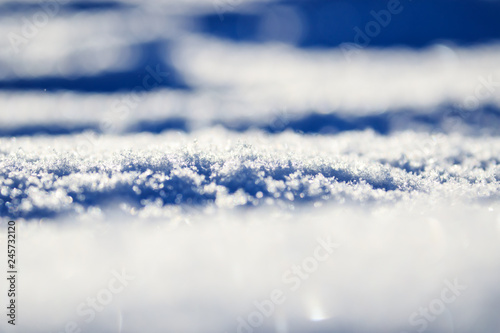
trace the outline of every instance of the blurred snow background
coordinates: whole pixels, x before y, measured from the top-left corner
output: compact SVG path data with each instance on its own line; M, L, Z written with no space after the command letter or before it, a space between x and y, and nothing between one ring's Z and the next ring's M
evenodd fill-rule
M19 326L13 328L1 321L0 332L322 332L492 332L500 330L499 310L500 164L500 1L459 0L419 1L236 0L146 1L27 1L0 1L0 212L2 227L9 218L20 222L20 291ZM317 265L294 293L283 279L293 264L310 263L320 240L330 237L339 245L327 260ZM103 300L114 273L124 270L134 278L90 319L77 311L91 297ZM287 299L267 316L253 303L268 300L273 289L284 290ZM455 280L462 287L451 303L442 296Z

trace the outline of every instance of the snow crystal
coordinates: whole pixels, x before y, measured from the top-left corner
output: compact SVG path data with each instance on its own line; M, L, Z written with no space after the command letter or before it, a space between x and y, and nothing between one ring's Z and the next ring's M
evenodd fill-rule
M378 135L372 131L346 133L334 136L306 136L287 132L276 136L260 132L240 134L218 128L187 134L169 132L161 135L139 134L125 136L97 135L88 150L81 152L77 147L86 135L54 137L26 137L15 140L1 139L0 144L0 199L4 204L0 215L15 217L53 217L97 208L103 211L116 209L116 203L125 202L138 213L151 205L160 208L172 205L193 205L202 209L213 204L220 207L259 206L274 203L288 207L325 201L338 203L389 204L408 202L416 198L438 198L449 201L486 202L498 199L500 194L499 173L500 140L496 137L473 138L457 134L432 137L426 133L403 132L389 136Z

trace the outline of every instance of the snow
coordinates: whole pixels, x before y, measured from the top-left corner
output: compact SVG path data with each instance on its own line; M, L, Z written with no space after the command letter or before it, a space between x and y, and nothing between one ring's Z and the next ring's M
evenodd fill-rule
M185 204L201 206L233 207L243 205L280 205L284 207L319 202L394 204L398 202L411 202L417 198L472 202L487 202L497 200L500 194L500 163L500 140L496 137L473 138L461 135L434 135L403 132L389 136L378 135L372 131L356 132L333 136L308 136L287 132L276 136L257 131L239 134L218 128L188 134L167 132L161 135L141 134L118 136L87 133L73 136L1 139L0 198L4 204L1 214L15 217L40 217L82 213L88 210L105 210L110 203L123 201L134 213L161 214L161 208L166 205Z
M101 135L91 132L61 136L29 136L0 139L0 215L19 221L21 308L30 318L18 321L22 332L60 332L75 325L83 331L139 332L147 326L149 332L245 332L242 322L263 318L255 331L263 332L392 332L415 331L427 325L432 332L495 330L498 326L495 314L498 310L500 211L498 200L500 192L500 142L497 136L478 137L462 134L432 134L406 131L383 135L371 131L349 131L334 135L307 135L286 131L278 135L258 130L240 133L217 127L188 133L171 131L158 134ZM458 288L445 310L433 310L432 320L425 320L419 309L445 304L441 295L449 295L450 283ZM326 261L311 260L322 241L336 245ZM116 273L129 277L125 286L108 301L106 291L116 287ZM267 304L276 293L283 296L267 318L259 304ZM293 266L307 267L307 275L296 275ZM92 299L104 300L92 311ZM2 321L0 328L7 333L10 328Z
M41 2L0 0L0 241L5 240L6 220L18 221L19 279L19 317L16 329L0 320L0 332L226 332L249 333L434 332L495 332L499 330L500 226L500 38L496 13L499 2L476 1L403 3L406 9L365 46L346 54L346 45L353 42L352 24L363 28L372 18L370 10L381 10L366 0L353 2L236 0L86 1L64 4L28 37L23 24L43 11ZM23 35L27 42L12 46L11 33ZM419 29L418 13L425 13L427 29ZM102 306L92 310L92 298ZM6 271L5 260L0 260L0 270ZM269 306L272 298L284 300Z
M498 58L500 50L497 44L468 48L437 46L418 51L392 48L387 50L367 49L348 62L340 50L304 50L277 44L256 45L217 41L199 37L186 37L177 43L169 55L163 52L160 63L143 63L134 93L117 91L105 93L65 91L58 92L20 91L0 93L0 108L7 110L16 109L16 113L8 112L0 113L0 135L29 135L41 132L57 134L66 134L90 130L97 132L160 132L167 129L191 130L209 127L215 124L238 130L257 128L273 132L289 129L306 132L327 132L371 128L379 132L389 132L410 129L414 130L497 134L500 127L500 99ZM179 73L189 90L163 86L154 90L148 89L140 82L157 68L165 81ZM56 75L55 71L45 74L37 73L41 87L54 81L45 75ZM82 69L79 59L86 59L74 49L71 54L80 55L78 59L65 56L77 68ZM94 74L107 81L107 75L86 66L87 75ZM80 78L76 80L85 90L92 84ZM41 62L37 67L47 71L52 67ZM57 58L45 61L60 63ZM382 72L385 80L378 80ZM171 56L172 64L166 64ZM125 61L127 68L133 65ZM31 112L36 105L37 113Z
M68 219L26 224L19 230L22 261L20 305L27 319L20 317L18 329L24 332L61 332L70 320L84 331L138 332L147 326L148 332L238 332L239 318L246 318L258 310L254 302L265 302L276 288L284 293L285 299L263 323L256 332L343 332L347 329L358 332L415 332L420 326L408 322L412 314L430 306L440 299L447 283L458 284L460 290L445 311L428 322L430 332L472 331L493 331L497 327L498 299L500 216L498 203L489 207L472 205L430 206L426 202L409 208L396 206L366 211L355 205L343 208L330 203L319 208L284 211L275 207L259 209L218 210L201 214L173 214L167 218L139 220L121 216L78 220ZM113 270L133 277L122 291L115 293L111 303L105 305L92 320L76 311L82 303L101 294L113 276ZM318 239L333 243L332 253L299 283L282 278L293 267L311 259L320 243ZM7 332L6 324L2 322L0 327Z

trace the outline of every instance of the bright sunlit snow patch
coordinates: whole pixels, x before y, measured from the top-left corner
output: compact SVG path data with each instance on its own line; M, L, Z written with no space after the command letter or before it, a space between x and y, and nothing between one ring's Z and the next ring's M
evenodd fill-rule
M311 109L323 112L334 110L346 110L350 113L371 113L375 110L379 111L398 108L427 108L447 102L465 104L464 99L469 96L476 96L477 87L482 85L485 80L493 80L492 84L483 88L479 104L491 102L497 104L500 99L500 89L496 89L500 75L500 67L497 62L500 52L499 44L491 44L469 48L437 45L421 50L401 48L374 49L370 48L361 50L350 58L346 57L341 48L304 50L288 45L268 43L264 44L236 43L195 36L178 41L178 47L174 51L174 62L179 70L186 76L188 83L199 88L211 88L226 91L232 96L250 103L273 103L293 109Z
M422 196L428 200L463 201L467 202L497 200L500 194L500 171L499 167L500 143L497 137L472 138L459 135L433 135L405 132L387 137L368 132L355 132L334 136L306 136L290 133L274 136L259 132L240 134L229 132L219 128L191 134L171 133L160 135L101 136L90 133L73 136L2 139L0 149L0 198L3 202L1 215L19 217L53 217L62 214L75 214L101 212L118 204L129 215L160 216L173 205L217 206L224 207L274 205L292 209L295 205L308 204L318 206L328 202L368 204L372 203L389 204L409 202Z

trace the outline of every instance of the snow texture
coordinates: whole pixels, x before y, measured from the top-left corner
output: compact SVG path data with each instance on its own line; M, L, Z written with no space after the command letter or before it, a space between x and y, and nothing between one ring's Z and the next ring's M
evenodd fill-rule
M387 3L366 0L350 1L181 0L44 2L0 0L0 242L5 240L6 220L18 221L19 271L18 327L0 321L0 333L80 332L279 333L415 332L442 333L498 332L500 328L500 204L500 1L401 1L403 9L365 45L355 45L355 26L363 29ZM284 301L269 308L269 300L274 290L283 291ZM131 277L117 293L116 273ZM89 312L91 298L97 298L103 307ZM0 270L6 272L6 260L0 260ZM12 34L24 37L13 43Z
M96 135L90 133L68 137L51 137L7 139L0 140L0 198L2 205L1 215L15 218L50 217L66 214L102 211L116 204L134 214L161 214L162 207L183 204L201 206L233 207L243 205L279 205L287 208L309 202L316 204L324 202L367 204L393 204L401 201L408 202L423 197L430 201L441 200L472 202L490 202L500 198L500 140L496 137L471 138L460 135L433 135L404 132L387 137L369 131L349 133L335 136L305 136L289 132L274 136L261 132L238 134L220 128L190 134L168 133L161 135L139 134L126 136Z

